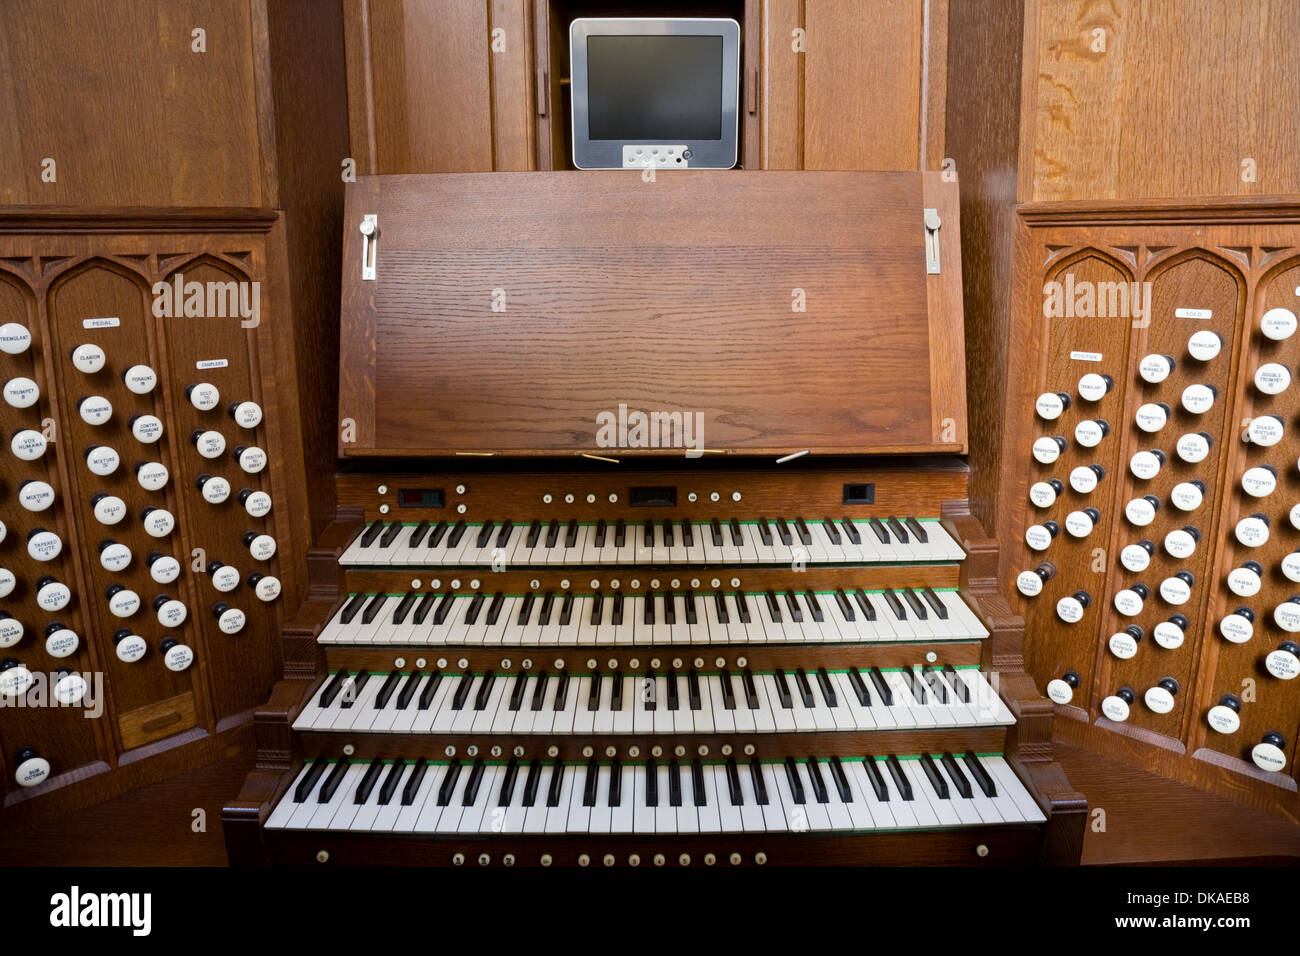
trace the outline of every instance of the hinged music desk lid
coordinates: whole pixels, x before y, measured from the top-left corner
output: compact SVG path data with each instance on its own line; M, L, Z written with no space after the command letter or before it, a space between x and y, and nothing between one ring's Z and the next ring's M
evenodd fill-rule
M340 452L341 456L545 455L585 453L614 459L628 455L959 452L967 447L957 186L938 173L723 171L660 172L652 182L635 171L367 176L347 186L340 355Z

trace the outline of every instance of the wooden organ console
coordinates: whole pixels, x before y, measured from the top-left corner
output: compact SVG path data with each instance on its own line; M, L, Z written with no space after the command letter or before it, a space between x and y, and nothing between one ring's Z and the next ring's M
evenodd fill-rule
M284 621L284 678L256 716L257 766L223 816L232 863L625 866L1064 862L1077 859L1086 807L1051 757L1052 709L1023 670L1023 627L998 589L999 549L969 512L957 187L937 174L724 172L650 178L622 173L363 176L347 194L340 360L338 515L309 549L306 598Z

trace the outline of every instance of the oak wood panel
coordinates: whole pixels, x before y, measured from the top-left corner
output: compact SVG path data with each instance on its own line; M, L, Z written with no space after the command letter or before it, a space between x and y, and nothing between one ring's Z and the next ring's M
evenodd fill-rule
M804 56L794 48L794 32L803 29L803 0L762 0L762 96L761 109L762 141L761 164L763 169L803 169L804 115Z
M862 4L859 0L803 0L807 42L804 70L804 134L803 169L921 169L921 143L925 108L922 102L925 0Z
M1026 200L1123 199L1300 193L1300 170L1292 156L1297 130L1295 111L1288 106L1300 96L1300 71L1294 59L1294 38L1300 31L1300 8L1286 0L1199 0L1195 3L1164 3L1157 0L1036 0L1028 5L1020 197ZM1254 160L1254 181L1244 181L1242 162Z
M490 0L490 57L493 157L492 168L499 171L524 171L536 168L534 142L534 91L532 27L528 0Z
M0 131L11 146L0 159L0 202L30 204L261 206L275 203L274 183L265 181L265 151L275 152L258 121L258 79L253 52L255 33L266 16L260 0L184 0L178 3L151 4L120 0L16 0L0 9L0 62L4 63L4 95L0 97ZM191 32L205 30L206 51L194 52ZM42 179L44 160L55 160L55 182Z
M953 438L934 434L929 382L963 366L951 335L932 343L922 313L935 291L925 278L919 223L924 177L916 174L823 174L814 177L704 171L647 184L619 171L584 175L524 174L495 177L382 178L349 187L348 223L375 209L380 218L376 282L362 282L355 266L345 265L344 379L339 418L375 417L374 432L359 424L356 442L341 441L341 455L495 451L598 451L595 415L627 408L701 413L707 447L751 451L952 449L964 444L964 408ZM940 287L957 283L960 272L954 249L946 256ZM361 237L347 230L344 262L359 264ZM861 330L862 348L843 349L844 329ZM521 319L537 331L527 339L517 335ZM623 211L616 221L606 215L611 202ZM800 289L808 311L794 312ZM850 382L856 399L840 398ZM952 186L934 184L935 196Z

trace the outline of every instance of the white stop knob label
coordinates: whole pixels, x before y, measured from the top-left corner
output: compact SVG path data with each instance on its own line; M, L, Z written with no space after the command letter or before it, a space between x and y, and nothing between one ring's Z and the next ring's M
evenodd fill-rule
M98 499L93 506L93 513L97 521L105 525L114 525L122 521L127 513L126 503L119 497L112 495L106 495Z
M1096 420L1084 420L1077 423L1074 434L1077 442L1084 447L1096 447L1102 440L1105 434L1101 425Z
M1300 552L1293 552L1283 557L1280 566L1285 577L1289 580L1295 582L1300 583Z
M1145 526L1150 524L1154 519L1156 512L1154 506L1144 498L1137 498L1129 501L1125 509L1125 515L1130 522L1137 526Z
M1043 464L1049 464L1054 462L1060 457L1060 447L1052 437L1041 437L1034 442L1032 451L1034 459Z
M1172 368L1167 358L1163 355L1149 354L1142 359L1139 368L1140 374L1144 381L1153 384L1157 384L1165 380L1171 372Z
M37 603L44 611L51 612L61 610L70 603L72 593L69 587L59 581L51 581L42 586L37 592Z
M1227 576L1227 583L1230 591L1235 595L1246 598L1254 596L1260 591L1262 584L1261 577L1250 568L1238 567L1229 572Z
M21 787L34 787L44 782L49 776L51 769L49 762L41 757L37 756L26 759L17 766L15 773L15 780Z
M1123 632L1118 632L1111 635L1108 643L1109 649L1114 656L1121 659L1129 659L1135 656L1138 648L1138 644L1131 635Z
M1300 633L1300 603L1287 600L1277 605L1274 610L1273 615L1275 622L1279 628L1289 633Z
M101 566L109 572L119 572L129 565L133 555L128 547L121 543L112 543L104 548L99 555Z
M1153 639L1160 647L1170 650L1180 647L1186 638L1183 629L1171 621L1165 621L1157 624L1154 628L1152 633Z
M1262 447L1270 447L1277 444L1281 440L1284 430L1283 423L1269 414L1252 419L1247 428L1247 433L1250 441Z
M1210 448L1209 442L1200 433L1189 433L1180 437L1176 446L1176 452L1183 461L1190 463L1198 463L1202 461L1208 456Z
M1276 363L1267 363L1257 369L1254 376L1254 384L1257 390L1264 394L1275 395L1284 391L1290 386L1291 376L1289 369L1284 365Z
M157 386L157 376L153 369L146 365L136 364L127 369L123 376L126 387L135 394L148 394Z
M1238 614L1227 614L1220 622L1219 629L1222 636L1232 643L1240 644L1249 641L1253 635L1253 623L1242 615Z
M111 420L113 408L110 401L102 396L92 396L82 400L78 407L79 414L83 421L92 426L100 426Z
M274 538L265 534L259 534L249 544L249 553L257 560L269 560L276 553L276 543Z
M1216 705L1210 709L1207 715L1207 723L1215 732L1226 735L1236 733L1240 727L1240 718L1237 712L1231 708L1224 705Z
M1045 482L1036 482L1031 487L1029 491L1030 502L1039 508L1044 508L1048 507L1054 503L1057 497L1055 489L1049 484Z
M80 642L79 635L67 628L61 628L52 632L46 637L45 646L46 651L51 657L62 658L72 655L77 649Z
M1161 466L1159 458L1150 451L1140 451L1133 455L1130 461L1130 471L1136 477L1143 480L1148 480L1158 474Z
M0 567L0 598L7 597L13 590L16 584L16 577L8 568Z
M242 630L246 622L244 611L234 608L230 608L219 614L218 621L219 629L226 634L235 634Z
M25 632L24 626L17 618L7 617L0 620L0 648L12 647L21 640Z
M1045 420L1054 420L1060 417L1064 410L1064 404L1060 396L1054 393L1044 393L1037 398L1035 408L1038 415Z
M1270 470L1263 467L1251 467L1243 475L1241 481L1242 490L1253 497L1260 498L1269 496L1275 491L1277 483L1276 475Z
M156 538L166 537L174 531L175 519L171 512L165 509L154 508L143 518L143 524L147 533Z
M271 602L277 599L281 592L281 584L278 578L269 574L260 578L254 588L254 592L258 599L264 602Z
M1060 599L1057 603L1056 609L1058 617L1064 622L1072 624L1082 619L1084 612L1084 608L1080 601L1072 596L1068 596Z
M0 350L7 354L19 354L27 350L31 344L31 334L27 328L17 323L6 323L0 326Z
M24 483L19 490L19 503L24 509L34 512L44 511L52 505L55 499L54 489L45 481L33 480Z
M229 496L231 489L229 482L224 478L215 476L206 480L202 487L202 493L204 500L211 504L217 504L225 501Z
M109 601L110 612L115 616L121 618L129 617L137 613L141 605L141 600L137 592L129 589L123 589L113 594Z
M1193 414L1203 414L1211 408L1214 402L1214 391L1207 386L1202 384L1193 384L1184 389L1181 401L1185 410Z
M1135 422L1142 431L1152 433L1160 431L1167 422L1167 414L1161 406L1155 403L1148 403L1139 407L1135 416Z
M1143 598L1135 591L1125 588L1116 593L1114 600L1114 606L1119 613L1126 616L1135 616L1141 612L1143 605Z
M1073 511L1065 518L1065 526L1068 533L1077 538L1085 537L1093 531L1094 523L1088 515L1081 511Z
M169 478L169 472L165 465L159 462L148 462L141 466L136 475L138 484L147 491L156 491L161 489L166 485Z
M1116 722L1125 722L1130 715L1130 708L1127 702L1122 698L1114 695L1110 695L1103 699L1100 708L1104 717Z
M261 472L267 464L267 456L263 450L254 446L249 446L239 453L238 464L245 473L254 474Z
M209 383L201 383L192 387L189 392L189 398L193 406L200 411L212 410L218 404L220 396L217 387Z
M94 474L100 476L110 475L116 471L120 464L120 457L116 450L107 446L97 446L88 452L86 458L87 468Z
M1192 511L1200 507L1203 502L1203 492L1195 485L1188 482L1183 482L1174 486L1170 494L1170 501L1182 511Z
M131 634L124 637L116 643L116 656L125 663L133 663L141 659L147 651L147 644L143 638L138 635Z
M79 371L86 374L92 374L98 372L105 366L106 356L102 348L94 344L83 344L73 350L71 357L74 367Z
M1191 356L1199 361L1208 361L1214 358L1220 353L1222 346L1222 339L1215 333L1208 330L1201 330L1190 336L1188 342L1188 351Z
M187 609L184 603L176 599L170 599L162 603L157 610L157 620L165 627L173 628L178 627L184 622L187 616Z
M1252 761L1261 769L1272 772L1279 772L1285 768L1285 754L1281 749L1270 743L1261 742L1252 749Z
M245 401L238 404L233 411L233 418L240 427L251 429L256 427L261 422L263 415L261 407L253 401Z
M89 687L88 682L79 674L74 672L64 675L55 682L54 689L55 698L61 705L75 705L83 699Z
M1192 555L1196 548L1196 540L1188 531L1181 529L1177 529L1167 534L1164 540L1164 545L1166 552L1176 559L1182 560Z
M1190 599L1191 593L1191 586L1181 578L1171 576L1162 581L1160 587L1160 595L1167 603L1175 605L1182 605Z
M43 456L47 448L47 441L41 433L30 429L25 429L17 432L11 440L11 450L16 457L25 461L33 461Z
M223 565L212 573L211 577L214 588L221 593L229 592L237 588L240 582L240 573L237 569L228 565Z
M18 664L0 673L0 695L15 698L25 693L34 684L34 677L30 670L24 666Z
M154 415L147 414L136 417L131 425L132 434L139 441L146 444L156 443L163 434L163 423Z
M29 538L27 545L29 556L38 561L47 562L58 557L62 549L62 541L55 533L47 531L41 531Z
M189 646L182 644L176 644L168 649L164 656L164 664L170 671L179 672L188 669L194 660L194 653Z
M1106 393L1108 389L1107 382L1099 373L1088 373L1081 377L1078 383L1078 390L1080 397L1090 402L1095 402L1101 399Z
M1145 703L1150 710L1158 714L1166 714L1172 711L1174 706L1174 696L1163 687L1155 686L1147 690L1144 696Z
M1291 311L1284 308L1274 308L1265 312L1261 319L1261 331L1268 338L1275 341L1285 340L1295 333L1297 326L1297 316Z
M32 379L24 377L17 377L7 381L4 386L3 394L6 402L16 408L28 408L35 404L39 398L40 392L37 383Z
M1026 530L1025 537L1026 542L1030 548L1036 551L1042 551L1047 549L1051 543L1052 537L1046 528L1040 525L1033 525Z
M1072 700L1073 692L1073 688L1066 682L1058 678L1049 681L1046 688L1047 696L1054 702L1058 704L1067 704Z
M1235 538L1243 545L1249 547L1257 547L1267 542L1269 535L1269 529L1267 524L1259 518L1251 516L1240 520L1235 527Z
M1300 658L1285 650L1276 650L1266 655L1265 662L1266 669L1273 677L1283 680L1292 680L1300 673Z
M1300 503L1298 503L1292 507L1289 513L1289 520L1294 529L1300 530Z
M199 454L208 459L216 458L225 452L226 440L220 432L212 430L202 432L197 438L196 445Z
M272 501L270 495L263 491L255 491L246 498L244 502L246 513L255 518L262 518L271 511Z
M1148 567L1151 555L1147 550L1139 545L1131 544L1122 549L1120 557L1121 563L1127 570L1137 573L1143 571Z
M150 566L150 573L153 580L158 583L165 584L171 583L177 579L181 570L179 562L174 557L164 556L155 560Z

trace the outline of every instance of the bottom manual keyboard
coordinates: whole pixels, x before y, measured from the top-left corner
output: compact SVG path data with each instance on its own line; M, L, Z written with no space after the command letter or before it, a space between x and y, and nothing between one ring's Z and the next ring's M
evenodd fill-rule
M758 759L564 762L557 760L379 761L318 759L307 763L265 822L270 830L315 830L388 834L679 834L702 833L857 832L1044 822L1043 813L1001 755L967 753L851 758L787 757L783 762Z

